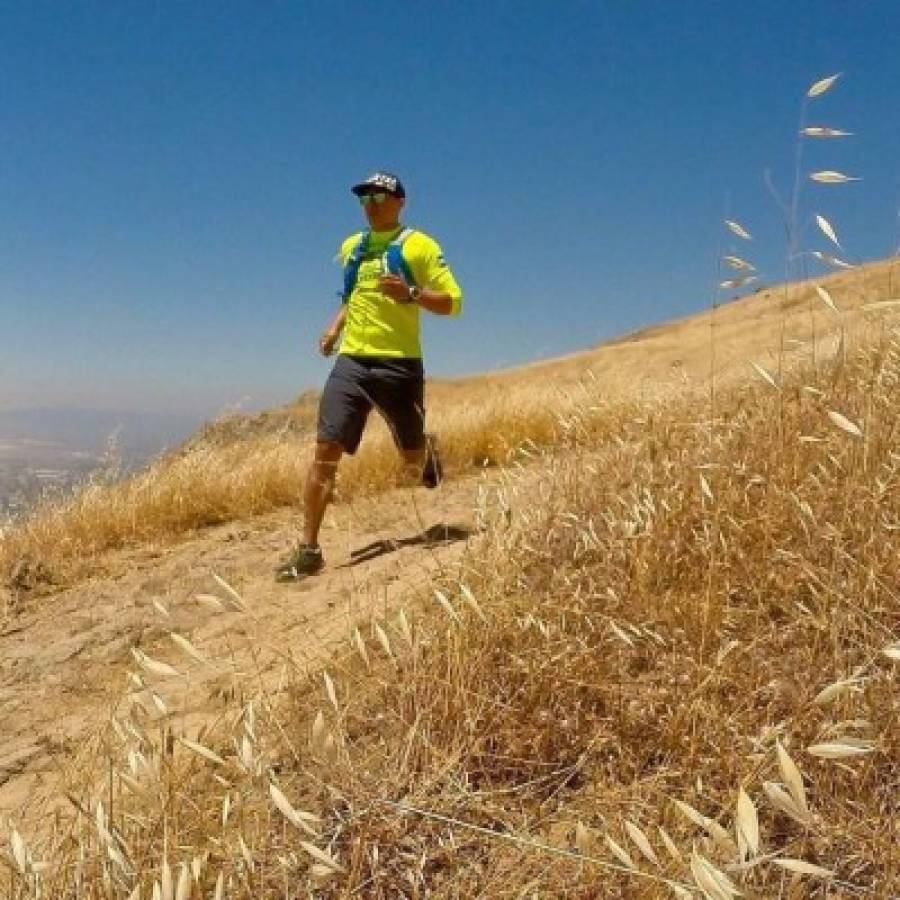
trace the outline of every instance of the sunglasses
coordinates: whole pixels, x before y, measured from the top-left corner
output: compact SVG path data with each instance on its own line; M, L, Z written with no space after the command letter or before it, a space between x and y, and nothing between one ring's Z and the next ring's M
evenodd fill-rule
M360 204L364 206L373 203L380 206L385 203L390 195L385 192L375 192L373 193L363 194L358 197Z

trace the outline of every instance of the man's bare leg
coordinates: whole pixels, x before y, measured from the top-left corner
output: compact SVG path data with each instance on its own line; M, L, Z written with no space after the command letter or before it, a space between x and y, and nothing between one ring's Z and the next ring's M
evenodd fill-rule
M296 548L289 558L280 564L275 573L277 581L295 581L304 576L315 574L324 567L324 557L318 545L318 535L327 505L332 497L337 467L343 451L339 443L317 443L314 459L310 466L304 492L304 539Z
M317 546L320 527L328 504L333 496L336 473L343 451L342 445L335 442L320 442L316 444L314 459L310 466L304 491L304 540L308 545Z
M406 471L406 480L413 484L423 484L427 487L434 488L439 484L443 476L439 453L434 436L430 434L426 436L426 443L420 448L413 450L400 450L404 462Z
M422 471L426 457L426 449L424 445L422 448L411 450L400 449L400 453L403 460L405 471L405 480L409 480L412 483L417 483L421 478Z

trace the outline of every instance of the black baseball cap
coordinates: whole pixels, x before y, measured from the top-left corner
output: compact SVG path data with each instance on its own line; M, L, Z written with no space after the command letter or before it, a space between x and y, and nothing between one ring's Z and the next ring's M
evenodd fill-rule
M376 171L364 181L353 186L350 190L357 196L378 191L384 191L404 199L406 195L404 186L398 177L391 173L383 171Z

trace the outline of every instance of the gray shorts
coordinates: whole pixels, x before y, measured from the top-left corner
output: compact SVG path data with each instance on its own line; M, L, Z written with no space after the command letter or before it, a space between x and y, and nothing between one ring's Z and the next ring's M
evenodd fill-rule
M339 355L324 388L319 407L317 433L318 442L339 442L347 454L354 454L360 442L368 415L373 407L381 413L390 428L398 449L415 450L424 446L424 376L422 360Z

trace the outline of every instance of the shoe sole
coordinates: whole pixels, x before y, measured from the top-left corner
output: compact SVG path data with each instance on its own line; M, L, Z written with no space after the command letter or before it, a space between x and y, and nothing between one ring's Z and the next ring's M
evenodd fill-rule
M301 579L318 574L324 567L324 559L321 564L314 569L307 571L298 571L295 567L287 568L287 567L276 569L275 574L275 581L287 583L301 580Z
M308 577L313 577L321 572L321 568L311 572L284 573L276 572L275 577L275 581L278 583L291 583L300 581Z

